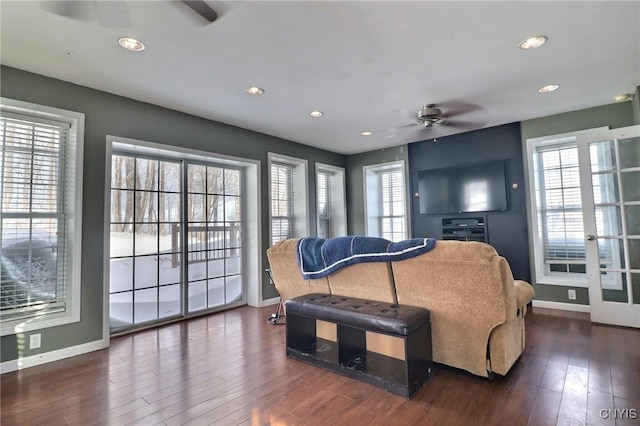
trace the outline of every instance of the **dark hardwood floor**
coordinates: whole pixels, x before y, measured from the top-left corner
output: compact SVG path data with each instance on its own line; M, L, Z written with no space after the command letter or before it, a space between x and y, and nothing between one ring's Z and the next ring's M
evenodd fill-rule
M491 381L438 365L433 379L410 401L377 388L286 358L284 347L284 327L267 324L266 319L273 310L244 307L217 314L113 339L109 349L1 375L1 425L175 425L190 424L252 425L499 425L593 425L640 424L640 331L590 324L587 315L536 308L530 309L526 317L527 349L508 375Z

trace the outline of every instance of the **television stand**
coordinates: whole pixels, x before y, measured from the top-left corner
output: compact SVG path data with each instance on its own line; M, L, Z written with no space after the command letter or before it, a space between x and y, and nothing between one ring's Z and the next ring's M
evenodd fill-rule
M488 237L486 231L486 221L484 216L478 216L480 217L456 218L442 218L442 240L448 240L469 241L488 242Z

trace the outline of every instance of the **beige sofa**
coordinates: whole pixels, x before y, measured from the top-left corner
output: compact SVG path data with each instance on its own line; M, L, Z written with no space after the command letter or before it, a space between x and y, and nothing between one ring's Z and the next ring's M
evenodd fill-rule
M521 354L525 346L524 318L527 304L534 298L533 287L524 281L514 280L508 263L488 244L476 242L438 241L433 250L413 258L395 262L362 263L348 266L324 278L311 280L303 279L296 260L296 238L276 243L267 252L275 286L284 300L310 293L325 293L423 307L431 311L433 358L435 362L466 370L480 376L489 377L494 373L505 375Z

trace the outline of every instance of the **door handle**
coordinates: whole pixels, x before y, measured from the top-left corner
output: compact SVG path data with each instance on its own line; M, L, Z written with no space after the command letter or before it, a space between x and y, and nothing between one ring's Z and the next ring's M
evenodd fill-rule
M590 233L587 237L588 242L589 241L592 241L596 240L596 236L595 236L591 234Z

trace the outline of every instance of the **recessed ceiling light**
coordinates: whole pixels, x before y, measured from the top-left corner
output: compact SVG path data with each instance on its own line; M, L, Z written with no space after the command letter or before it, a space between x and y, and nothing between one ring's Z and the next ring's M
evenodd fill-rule
M560 87L558 84L550 84L544 86L539 89L538 90L539 93L547 93L552 92L556 90Z
M623 102L628 101L633 99L633 95L629 93L624 93L626 94L620 94L616 96L615 97L615 101L618 102Z
M255 96L259 96L264 94L265 92L265 90L264 89L257 86L253 86L245 89L245 92L248 94Z
M547 37L543 36L536 36L529 38L521 42L520 41L519 48L525 50L531 49L535 49L543 45L547 41Z
M319 111L315 110L317 111L311 111L308 115L314 118L319 118L323 116L323 112Z
M118 44L119 42L120 46L128 50L138 52L136 51L141 51L145 49L145 48L144 44L140 41L133 38L125 37L118 39Z
M373 132L369 131L364 131L360 132L360 135L365 136L369 136L373 134Z

